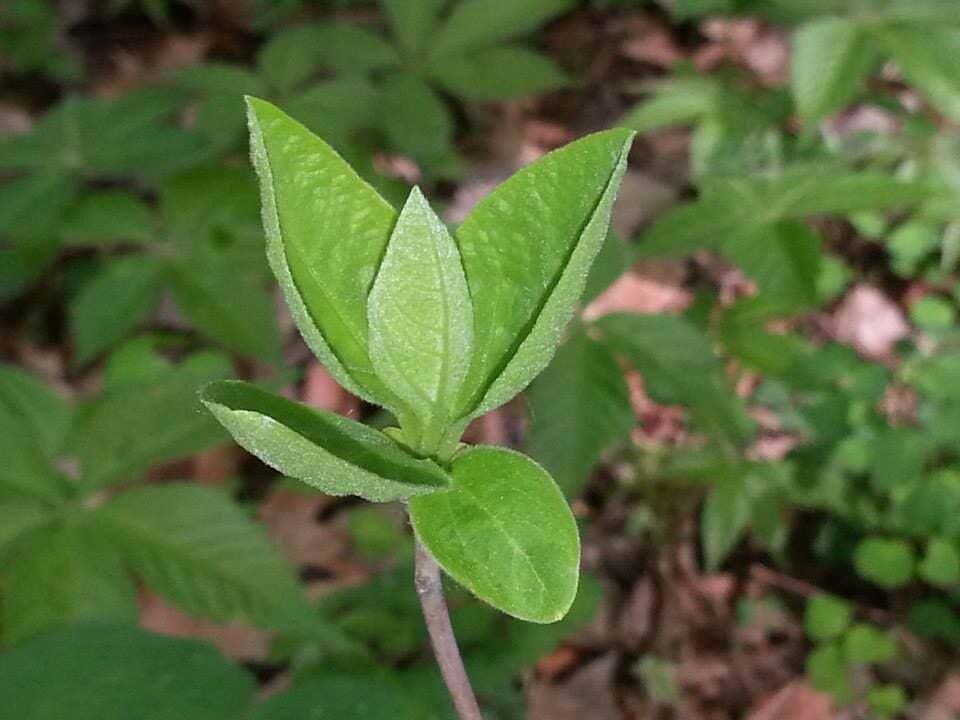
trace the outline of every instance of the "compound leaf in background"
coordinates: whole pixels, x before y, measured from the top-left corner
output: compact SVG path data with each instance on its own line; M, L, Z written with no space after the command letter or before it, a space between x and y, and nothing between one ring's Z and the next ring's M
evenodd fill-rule
M849 104L861 86L872 66L876 53L864 30L856 21L841 17L826 16L805 24L798 29L793 38L793 51L791 57L791 84L794 98L801 115L809 121L815 122Z
M610 210L622 177L633 136L631 131L616 129L591 135L550 153L513 176L480 202L456 233L474 309L474 359L460 398L460 414L473 417L501 405L520 391L546 366L585 286L588 271L607 235Z
M482 102L501 101L549 92L565 85L568 79L561 69L549 58L525 48L508 46L482 49L464 56L440 57L427 67L428 73L448 91L467 100Z
M746 482L741 474L719 478L716 485L707 497L701 515L701 534L705 567L712 572L725 560L743 535L750 519L751 503Z
M421 51L436 25L438 15L445 5L446 0L420 0L413 2L406 0L380 0L381 9L390 24L393 35L400 47L409 58L415 58Z
M626 438L634 425L634 417L625 380L617 361L606 346L592 339L579 327L560 347L551 364L533 382L526 391L529 408L530 424L527 437L527 451L550 472L567 495L574 495L580 490L605 450Z
M126 491L95 511L95 523L122 558L152 589L188 613L224 622L243 617L267 627L287 616L292 618L309 612L309 605L291 570L262 530L222 490L191 484L178 483Z
M399 398L410 407L427 433L442 433L452 420L458 392L468 370L471 357L473 329L472 306L457 247L444 224L436 215L419 189L415 187L401 211L368 299L370 353L378 375Z
M754 425L747 416L742 403L724 377L721 365L708 338L698 329L685 319L667 315L635 315L619 314L602 317L597 324L612 349L623 357L643 376L644 386L655 401L668 404L682 404L688 407L695 424L715 438L723 440L734 447L740 447L750 440Z
M41 447L50 460L56 459L71 422L71 409L58 393L35 377L11 366L0 365L0 421L5 429L7 422L21 426L34 443ZM4 429L3 434L10 431Z
M462 0L453 9L437 33L431 47L431 56L458 54L480 47L489 46L534 30L551 18L570 9L575 4L570 0L514 0L507 4L494 0Z
M147 319L158 303L163 284L165 268L162 262L148 255L136 254L112 260L84 286L70 304L71 329L75 345L75 365L83 366L117 343Z
M883 27L879 32L879 38L885 49L890 53L909 83L915 85L938 110L954 121L960 121L960 79L956 71L956 59L960 53L960 30L955 28L922 26L905 23Z
M390 395L376 376L368 354L366 300L397 215L394 209L363 181L331 147L270 103L250 97L248 103L252 156L260 181L268 257L294 319L309 346L342 385L362 397L390 407Z
M53 528L41 526L19 540L16 553L5 573L6 584L2 608L3 634L7 641L16 642L48 630L83 620L110 618L132 623L137 619L135 588L116 555L84 517L83 522L65 523Z
M64 217L63 235L66 241L75 244L103 244L121 242L131 242L144 243L152 239L155 233L153 214L148 206L134 193L121 190L104 190L83 195L69 210Z
M452 466L453 483L451 490L412 498L409 504L410 516L417 536L448 574L482 600L510 615L528 621L546 623L559 621L570 608L576 594L579 575L579 537L575 521L562 493L547 472L527 457L501 448L478 446L464 451L454 459Z
M79 411L69 445L81 462L81 485L90 491L118 481L131 481L154 465L193 453L222 441L225 435L215 420L202 411L197 395L198 389L213 380L225 377L230 373L229 361L213 354L201 354L154 377L145 377L142 384L131 383L108 390Z
M426 705L397 674L373 670L368 673L347 673L327 670L301 674L291 689L270 697L253 711L251 720L302 720L307 717L328 718L342 720L379 720L388 716L392 720L420 720L433 717Z
M419 76L406 72L391 74L382 84L379 105L380 122L387 139L394 150L406 154L423 163L434 173L441 172L447 174L450 167L454 166L458 160L452 144L454 125L446 106L434 90Z
M204 403L240 445L278 471L334 495L356 495L372 501L384 502L444 489L449 483L446 474L431 461L414 458L383 434L365 425L335 414L321 411L264 391L250 384L236 381L226 381L209 385L201 395Z
M46 635L0 655L0 694L21 720L126 720L133 717L143 720L234 720L244 716L253 697L255 682L245 671L224 659L216 649L202 642L149 634L133 626L97 622L83 624Z
M712 77L695 75L681 76L661 80L652 86L652 94L650 98L642 102L620 120L619 125L633 129L639 133L646 133L674 125L693 123L708 115L715 113L718 106L718 100L725 88Z

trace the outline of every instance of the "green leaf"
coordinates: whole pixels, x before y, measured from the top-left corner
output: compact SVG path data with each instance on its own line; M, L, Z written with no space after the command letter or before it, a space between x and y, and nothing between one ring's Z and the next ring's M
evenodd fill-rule
M444 102L422 78L409 72L391 74L382 84L379 106L380 123L394 151L412 156L416 160L426 165L428 170L435 172L450 161L450 157L454 152L452 142L454 130L453 121Z
M176 260L171 267L174 299L195 328L227 349L244 356L258 358L267 362L276 362L280 356L281 344L276 322L276 309L272 293L265 286L264 277L256 270L247 273L238 260L239 253L228 248L221 248L212 243L195 242L191 257Z
M910 314L912 322L922 329L929 332L941 332L949 330L954 327L957 319L957 311L952 303L942 298L934 296L926 296L914 303L910 308Z
M611 229L596 257L588 275L582 298L582 302L585 306L598 297L618 280L622 274L626 272L633 259L633 247L624 241Z
M885 26L878 31L878 38L886 50L890 53L909 83L921 91L940 112L955 121L960 120L960 79L956 71L956 59L960 50L960 32L957 28L905 24Z
M865 579L889 590L908 584L913 578L915 561L912 549L905 541L897 539L886 539L878 537L869 537L858 544L854 557L854 564L858 574Z
M123 480L133 480L154 465L193 453L222 441L224 434L214 419L201 411L196 391L211 380L223 378L230 369L209 356L198 356L197 361L186 363L146 384L120 387L106 392L79 413L70 444L80 461L82 472L80 481L84 488L92 490Z
M711 436L736 447L745 446L753 433L753 424L747 416L743 405L724 376L722 367L708 338L686 320L668 315L624 315L607 315L596 323L613 350L624 358L643 375L646 388L656 402L687 405L694 422Z
M557 89L567 83L567 77L559 67L549 58L525 48L508 46L482 49L463 56L437 58L427 66L427 72L448 91L465 99L482 102L501 101L541 94Z
M960 582L960 553L957 548L951 541L940 538L931 538L928 542L925 556L918 569L921 577L931 584L941 586L950 586Z
M446 227L436 215L418 188L414 188L399 216L368 298L368 316L370 351L376 373L419 419L423 436L415 443L427 455L432 455L441 436L454 418L456 398L469 368L473 337L473 316L470 298L458 250Z
M710 571L716 570L727 557L742 537L750 519L751 502L744 478L738 474L729 477L721 478L706 499L701 516L701 532L705 566Z
M55 528L38 527L18 543L17 553L6 569L2 612L4 635L9 642L16 642L49 630L83 620L98 619L116 619L133 623L137 617L135 589L122 567L116 554L97 534L96 530L84 517L84 522L59 525Z
M243 716L252 700L255 684L246 672L225 660L216 649L195 640L185 640L149 634L132 626L97 623L87 623L44 636L0 655L0 694L9 708L15 708L18 720L146 720L235 720Z
M489 46L531 31L553 17L570 9L574 3L570 0L514 0L507 4L494 0L462 0L455 7L437 33L431 46L431 56L458 54L477 47Z
M895 684L884 684L870 688L867 694L867 700L871 710L881 719L897 717L906 707L909 701L906 692L902 686Z
M11 500L9 501L0 501L0 559L4 559L5 554L10 551L10 547L16 545L17 540L27 535L30 531L51 521L56 515L50 512L49 508L34 502L23 500Z
M169 484L142 488L123 493L96 511L95 523L127 564L155 591L189 613L224 622L243 616L265 627L275 627L284 620L310 613L309 605L290 568L264 533L227 495L218 489L190 484Z
M672 77L659 82L652 87L653 93L649 99L639 104L619 121L619 125L633 129L639 133L646 133L673 125L691 124L717 111L720 94L724 91L722 86L714 77L693 75Z
M633 133L620 129L594 134L551 153L514 175L480 202L456 233L474 309L474 358L460 400L460 414L474 417L497 407L517 394L546 366L584 288L589 268L606 237L610 211L624 170Z
M381 11L389 22L393 34L399 45L410 58L415 57L422 49L436 26L437 17L446 4L446 0L417 0L413 2L409 0L380 0Z
M877 55L866 34L856 21L842 17L828 16L806 23L794 34L791 58L791 86L799 112L808 121L815 122L847 105L856 96Z
M165 272L164 264L151 256L136 253L111 261L86 284L70 304L71 327L75 345L75 362L79 367L86 364L116 344L147 319L159 301Z
M527 436L527 451L550 472L568 496L578 493L604 452L613 445L626 439L635 422L628 391L621 369L607 347L589 338L579 327L560 347L551 364L535 379L526 392L529 408L530 423Z
M0 365L0 414L1 422L8 419L22 427L33 442L43 449L49 459L54 460L60 450L71 421L71 410L63 398L54 390L31 375L11 366Z
M364 398L395 410L397 404L378 378L370 361L367 338L367 297L396 218L396 212L337 155L327 144L271 104L251 97L248 102L252 158L260 179L268 258L299 330L315 355L322 361L341 385Z
M464 451L454 459L452 467L453 486L449 491L413 498L409 505L411 519L417 536L449 575L487 603L512 616L533 622L548 623L561 619L570 608L576 594L579 572L579 540L576 524L560 490L546 472L530 459L508 450L491 447L476 447Z
M843 650L846 663L854 665L863 665L887 662L893 659L897 653L897 645L888 633L870 625L862 623L857 623L852 626L843 639Z
M120 242L130 242L145 243L152 239L155 232L152 211L139 197L132 193L120 190L107 190L87 194L71 207L64 217L63 234L67 242L78 244L100 244Z
M842 649L838 643L829 643L818 646L806 659L806 673L814 687L822 692L830 693L838 703L845 703L850 699L852 692Z
M846 630L852 620L852 608L849 603L839 598L825 594L817 594L810 599L807 604L804 617L804 626L807 634L812 640L820 642L837 638Z
M309 717L351 720L420 720L434 717L397 673L375 672L349 674L330 670L302 675L296 680L292 689L274 695L255 708L249 720L302 720Z
M384 502L437 491L450 483L444 472L431 461L412 457L384 435L369 427L335 414L317 410L266 392L246 383L225 380L207 387L201 395L204 403L240 445L283 474L299 479L331 495L356 495L372 501Z

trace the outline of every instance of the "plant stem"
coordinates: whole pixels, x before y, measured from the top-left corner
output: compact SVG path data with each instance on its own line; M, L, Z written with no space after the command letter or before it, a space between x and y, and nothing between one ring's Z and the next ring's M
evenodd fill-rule
M443 591L439 565L427 549L417 540L415 552L415 585L436 659L460 720L483 720L481 713L463 663L451 623L448 609Z

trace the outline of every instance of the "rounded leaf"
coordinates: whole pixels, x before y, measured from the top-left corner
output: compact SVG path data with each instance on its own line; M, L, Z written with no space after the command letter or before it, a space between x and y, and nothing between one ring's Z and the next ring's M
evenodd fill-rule
M410 515L417 536L449 575L487 603L508 614L523 620L546 623L558 621L567 613L575 597L579 578L579 536L574 518L560 490L547 472L532 460L516 452L494 447L477 447L465 451L452 462L452 488L448 491L412 498L410 502Z

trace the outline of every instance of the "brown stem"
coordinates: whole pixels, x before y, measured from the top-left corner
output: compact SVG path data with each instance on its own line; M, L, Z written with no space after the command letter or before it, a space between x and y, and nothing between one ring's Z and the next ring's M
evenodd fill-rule
M436 659L460 720L483 720L481 713L463 663L452 627L446 602L444 597L439 566L429 551L418 540L415 552L415 585Z

